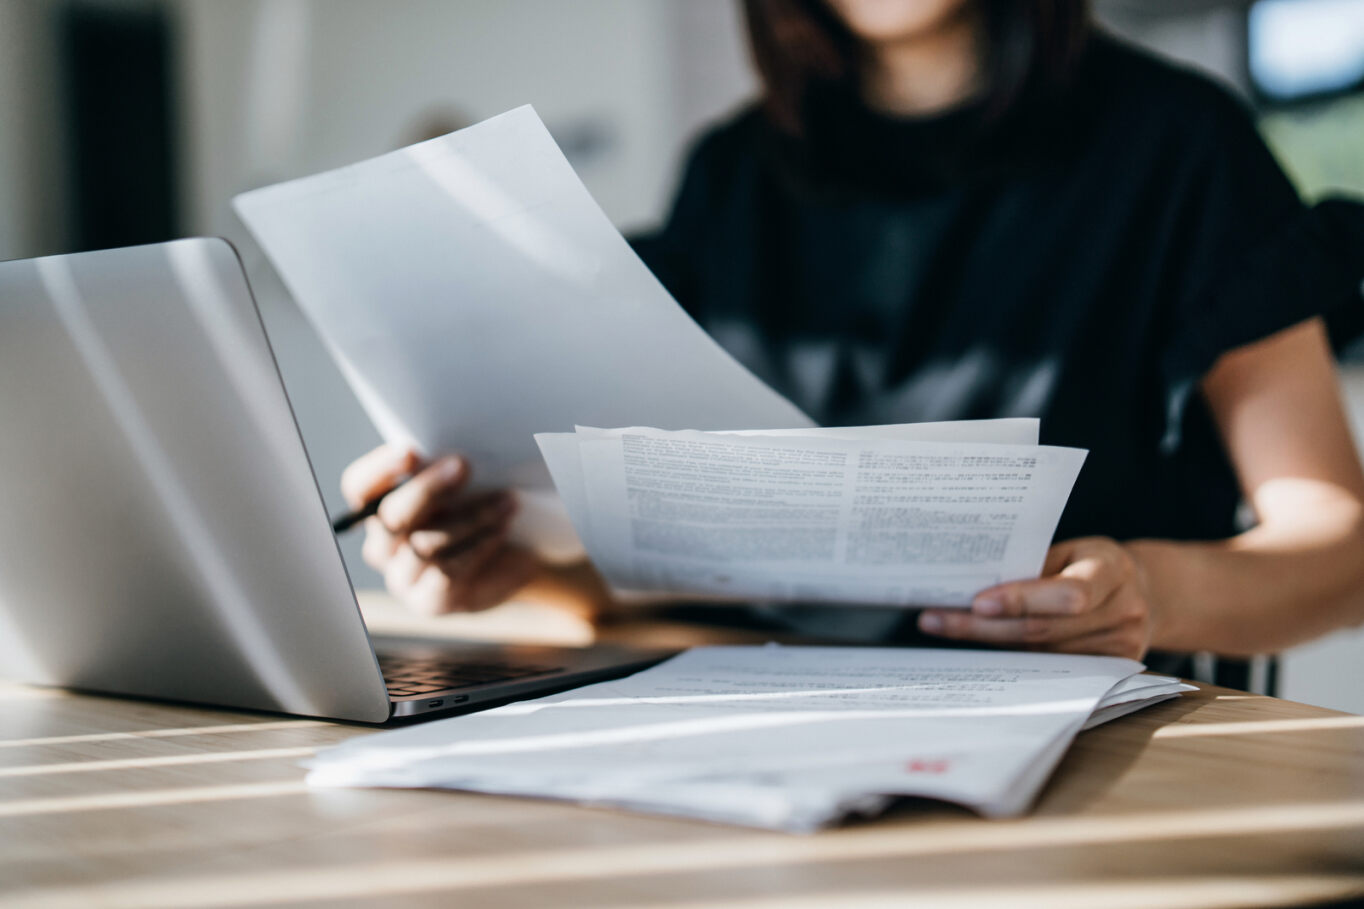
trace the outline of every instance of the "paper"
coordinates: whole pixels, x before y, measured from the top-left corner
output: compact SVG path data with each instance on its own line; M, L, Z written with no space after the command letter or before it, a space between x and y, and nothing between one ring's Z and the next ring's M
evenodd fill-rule
M460 451L475 465L474 477L481 485L548 489L549 483L531 435L589 423L612 426L646 423L676 428L753 429L811 425L806 416L736 362L684 313L602 213L529 105L457 132L344 168L239 195L233 203L322 337L368 414L388 441L413 444L429 455Z
M438 787L566 799L792 831L811 831L855 813L875 813L897 796L920 796L952 801L992 817L1026 812L1072 738L1111 691L1124 698L1171 680L1118 687L1142 668L1138 662L1116 658L959 650L799 647L700 647L628 678L480 713L354 740L319 753L310 764L310 786Z
M814 427L794 429L736 431L734 435L824 438L878 438L908 441L967 442L985 442L1001 444L1036 445L1040 434L1040 421L1032 418L894 424L864 427ZM574 433L537 433L534 438L544 458L561 501L569 515L586 516L588 509L587 496L577 444L589 438L616 438L622 430L605 430L577 425ZM585 528L585 518L576 523Z
M670 432L644 427L609 430L580 428L574 433L535 436L566 508L595 565L617 591L654 591L735 599L915 606L967 606L978 591L1005 581L1037 576L1086 452L1075 449L993 442L986 424L925 424L924 429L911 426L753 434ZM1024 426L996 426L993 437L1029 438Z
M1182 693L1197 691L1196 687L1182 682L1176 678L1144 674L1133 676L1121 683L1108 693L1085 723L1082 729L1090 729L1149 706L1178 696Z

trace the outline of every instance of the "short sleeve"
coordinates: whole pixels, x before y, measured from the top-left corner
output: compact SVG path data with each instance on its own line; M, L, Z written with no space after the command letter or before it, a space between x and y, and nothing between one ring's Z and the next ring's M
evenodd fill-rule
M1337 350L1364 329L1361 283L1364 279L1364 206L1344 200L1333 200L1306 208L1257 132L1248 114L1230 99L1222 99L1210 124L1210 143L1195 165L1175 244L1181 250L1182 280L1175 282L1169 335L1161 367L1167 391L1166 431L1161 447L1168 452L1179 447L1187 409L1202 379L1221 355L1319 315L1327 321Z

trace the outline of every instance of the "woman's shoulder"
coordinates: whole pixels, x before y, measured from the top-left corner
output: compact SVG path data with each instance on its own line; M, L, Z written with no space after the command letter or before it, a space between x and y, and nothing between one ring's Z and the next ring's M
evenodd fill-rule
M692 155L703 154L712 157L726 157L749 152L761 141L766 128L766 119L759 100L750 100L703 126L691 145Z
M1245 102L1214 76L1136 46L1111 34L1100 32L1095 34L1077 79L1077 91L1105 126L1130 135L1141 133L1184 147L1201 146L1213 151L1256 139L1253 117Z
M747 103L707 126L693 139L687 151L684 180L697 188L704 187L717 191L732 188L736 182L751 178L755 172L754 168L765 142L769 128L759 102L753 101Z

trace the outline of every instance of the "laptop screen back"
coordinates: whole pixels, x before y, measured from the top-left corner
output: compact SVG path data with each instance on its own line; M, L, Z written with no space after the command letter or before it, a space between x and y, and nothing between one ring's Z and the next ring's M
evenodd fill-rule
M87 689L375 722L388 718L388 699L273 358L236 254L224 240L195 239L135 248L0 263L0 676Z

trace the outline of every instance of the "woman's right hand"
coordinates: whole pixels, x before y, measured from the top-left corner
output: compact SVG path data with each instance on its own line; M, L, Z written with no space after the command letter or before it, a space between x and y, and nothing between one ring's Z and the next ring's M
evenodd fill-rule
M508 543L507 536L517 503L509 491L467 493L471 465L461 456L446 456L427 463L410 450L384 444L347 466L341 481L343 495L351 508L359 509L391 491L380 504L377 516L367 519L363 556L365 562L383 575L387 589L409 607L426 614L483 610L500 604L535 577L540 565L532 553Z

